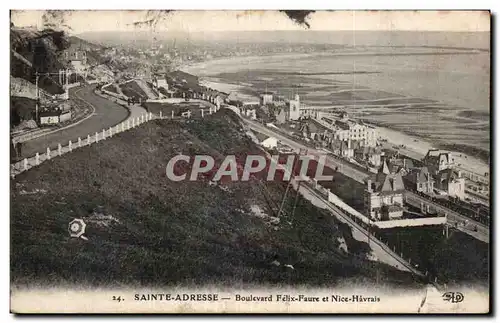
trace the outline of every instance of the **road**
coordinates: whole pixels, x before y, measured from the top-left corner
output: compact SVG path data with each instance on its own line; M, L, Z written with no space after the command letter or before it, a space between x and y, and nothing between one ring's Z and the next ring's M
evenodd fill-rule
M429 203L442 212L448 213L448 224L453 225L457 222L461 222L466 221L470 224L477 225L479 231L475 232L470 230L463 226L459 226L456 228L484 242L489 243L489 227L483 225L438 204L434 203L428 199L424 199L425 203ZM243 118L243 119L250 128L266 135L274 137L296 150L301 149L307 149L309 154L318 155L316 154L325 155L324 151L319 150L303 145L272 129L256 122ZM341 160L328 156L327 155L326 166L333 168L338 167L338 171L347 176L361 183L367 178L370 173L362 171ZM418 199L423 199L419 195ZM414 193L406 192L415 195Z
M23 157L31 157L37 153L45 153L48 146L51 150L57 149L58 144L67 145L69 140L76 142L78 137L85 138L90 134L94 134L117 124L126 119L129 115L129 111L124 107L116 103L96 95L94 92L95 85L90 85L85 87L78 89L71 93L73 95L94 107L95 111L92 116L80 123L72 127L55 132L23 143L22 150ZM144 114L145 110L141 108Z

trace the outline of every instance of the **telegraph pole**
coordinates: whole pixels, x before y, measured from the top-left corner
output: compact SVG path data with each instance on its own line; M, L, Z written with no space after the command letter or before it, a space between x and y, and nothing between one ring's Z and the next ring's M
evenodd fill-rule
M35 84L36 88L35 93L36 98L35 103L35 114L36 112L35 118L35 122L39 123L38 122L38 118L39 102L39 88L38 84L39 80L39 74L37 70L35 73Z

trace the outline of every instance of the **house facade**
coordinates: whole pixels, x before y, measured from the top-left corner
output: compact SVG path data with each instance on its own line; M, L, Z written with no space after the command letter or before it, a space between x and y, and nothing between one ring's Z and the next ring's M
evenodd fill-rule
M366 187L364 193L364 200L365 214L373 220L378 221L385 220L398 219L403 216L403 202L404 186L401 174L397 173L396 174L388 172L388 168L382 165L378 173L371 176L365 180Z
M294 100L290 100L289 103L289 120L296 120L300 119L300 97L297 93Z
M438 172L435 176L435 185L436 189L446 192L450 197L455 197L461 199L465 199L465 178L461 177L461 172L453 169L445 169Z
M427 166L429 171L433 174L435 174L441 171L446 169L450 169L456 166L455 162L454 157L451 152L446 152L436 149L431 149L422 160L425 166Z
M411 168L406 176L404 176L404 180L405 184L408 189L428 194L432 194L434 191L434 179L432 175L429 171L427 167L423 167Z

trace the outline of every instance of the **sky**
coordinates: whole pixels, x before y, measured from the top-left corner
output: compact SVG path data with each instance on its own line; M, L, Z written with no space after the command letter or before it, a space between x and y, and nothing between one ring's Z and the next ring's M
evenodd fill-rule
M45 11L33 10L18 11L14 10L11 13L11 21L18 27L30 26L43 27L46 21L55 22L56 26L67 25L70 29L70 33L76 34L84 32L118 31L151 30L151 26L145 25L141 27L134 26L135 22L161 17L155 20L154 31L182 31L186 32L284 30L305 30L304 26L299 25L287 18L285 14L275 11L177 11L169 13L125 10L121 11L113 10L99 10L89 11L83 10L59 11L56 16L46 20L43 15L48 16ZM306 20L309 24L311 30L400 30L423 31L490 31L490 13L485 11L318 11L311 14Z

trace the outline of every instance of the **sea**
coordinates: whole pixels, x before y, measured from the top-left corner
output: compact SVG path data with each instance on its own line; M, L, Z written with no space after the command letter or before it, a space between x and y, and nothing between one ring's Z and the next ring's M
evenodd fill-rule
M223 58L182 67L186 71L201 76L203 80L221 90L228 89L257 97L260 92L269 90L287 97L299 94L303 103L312 107L333 107L345 110L354 116L375 124L418 137L442 146L453 145L454 150L475 154L490 155L490 32L465 33L454 32L311 32L303 31L283 34L267 41L296 42L336 44L340 46L333 49L304 54L287 54ZM252 39L257 37L253 34L247 36Z

